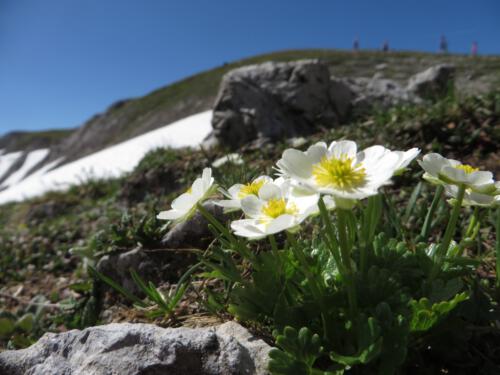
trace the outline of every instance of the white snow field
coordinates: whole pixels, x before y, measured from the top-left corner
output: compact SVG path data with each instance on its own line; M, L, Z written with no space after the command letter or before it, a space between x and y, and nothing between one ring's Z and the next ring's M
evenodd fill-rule
M35 197L49 191L66 189L73 185L79 184L91 178L105 178L118 177L133 170L146 153L160 147L180 148L187 147L197 147L212 130L211 121L213 111L206 111L188 117L121 143L87 156L44 173L38 171L19 182L0 192L0 204Z
M0 156L0 180L16 161L20 158L23 153L19 151L20 152L14 152L10 153Z
M22 180L30 170L43 160L47 156L50 151L49 149L39 149L28 153L24 162L22 166L8 177L0 186L4 187L12 185Z

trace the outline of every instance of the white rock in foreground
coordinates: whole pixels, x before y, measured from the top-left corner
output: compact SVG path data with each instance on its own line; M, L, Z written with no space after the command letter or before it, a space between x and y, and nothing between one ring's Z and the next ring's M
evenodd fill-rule
M267 367L268 354L270 347L264 342L251 336L248 331L236 323L229 322L217 327L193 329L187 328L163 328L149 324L136 324L124 323L99 326L57 334L45 334L37 343L26 349L0 353L0 374L19 375L54 375L58 374L71 375L106 375L110 374L129 375L163 374L176 375L255 375L268 374Z

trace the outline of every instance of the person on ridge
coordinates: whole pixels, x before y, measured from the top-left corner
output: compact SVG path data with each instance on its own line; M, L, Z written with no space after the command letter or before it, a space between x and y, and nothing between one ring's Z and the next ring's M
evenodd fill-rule
M382 47L382 51L385 52L389 52L389 44L387 40L385 40Z
M471 55L473 56L477 56L478 52L478 45L477 41L473 41L471 48Z
M360 44L359 43L359 39L360 38L356 37L353 42L353 51L355 52L359 51Z
M447 53L448 51L448 43L446 37L443 35L441 35L440 43L439 48L440 52L443 53Z

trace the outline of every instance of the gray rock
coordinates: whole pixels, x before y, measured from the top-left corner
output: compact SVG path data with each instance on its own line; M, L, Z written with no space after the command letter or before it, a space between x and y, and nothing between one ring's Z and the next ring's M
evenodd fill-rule
M266 343L250 335L244 328L233 322L229 322L217 327L193 329L187 328L163 328L148 324L111 324L57 334L47 333L36 343L28 348L15 351L7 351L0 353L0 373L12 375L156 375L162 374L177 375L185 374L200 375L237 375L267 374L267 359L270 348Z
M413 76L408 80L407 91L415 94L425 99L436 99L445 96L454 85L455 67L449 64L441 64L428 68L428 69Z
M169 249L178 249L193 248L204 249L213 239L213 234L209 229L207 221L200 212L196 212L191 219L180 223L171 228L162 241L162 246ZM221 222L225 221L226 217L223 213L223 209L210 201L203 203L203 207L218 220Z
M408 103L418 103L422 100L414 94L408 91L397 82L393 80L383 78L378 74L371 78L360 77L352 78L332 78L332 82L339 82L348 87L351 92L350 111L349 115L354 117L366 114L376 109L380 109L384 110L393 106Z
M116 254L109 254L102 257L96 265L96 269L101 273L110 278L121 286L135 295L142 297L143 293L133 280L130 273L131 268L138 273L141 278L148 281L157 282L162 279L161 264L159 264L141 248L137 248L132 250Z
M298 62L280 63L270 62L258 65L252 65L232 70L224 76L214 107L212 125L214 129L212 137L216 138L220 144L234 149L258 138L265 138L274 141L310 133L320 126L331 127L339 121L330 97L330 83L328 66L316 60L303 60Z

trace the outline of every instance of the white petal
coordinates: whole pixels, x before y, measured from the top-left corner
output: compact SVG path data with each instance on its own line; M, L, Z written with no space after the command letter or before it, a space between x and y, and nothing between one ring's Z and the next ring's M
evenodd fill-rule
M424 156L422 161L419 161L419 163L424 170L428 173L433 176L438 176L443 167L451 165L450 161L439 154L435 153L431 153Z
M253 195L249 195L241 200L241 207L246 216L252 218L257 218L261 215L261 211L262 205L266 203L262 201L255 196Z
M243 220L236 220L231 223L231 228L236 235L249 238L250 239L259 239L264 237L267 235L256 225L258 221L250 219L245 219Z
M367 148L362 151L358 153L356 162L375 162L377 161L387 153L392 151L384 147L379 145L375 145Z
M329 156L333 156L337 158L344 156L351 158L355 158L357 151L357 146L355 142L347 140L341 141L335 141L330 144L329 150Z
M494 182L492 173L488 171L476 171L469 174L469 176L468 181L472 184L476 185L493 184Z
M204 183L202 178L197 178L193 183L191 187L191 191L190 192L194 199L198 200L199 199L202 197L205 191L204 187Z
M404 152L402 151L395 151L395 152L400 158L400 160L397 166L398 170L406 168L419 154L421 150L417 148L413 148L409 150Z
M175 220L181 217L187 213L183 211L173 210L167 210L169 211L164 211L160 212L157 216L157 219L162 220Z
M274 234L282 231L297 225L295 216L290 215L286 214L278 217L272 220L268 225L265 231L269 234Z
M203 193L205 193L210 187L214 182L214 180L212 177L212 172L211 168L205 168L203 171L202 175L203 187Z
M240 199L238 198L242 187L245 186L242 184L236 184L232 186L231 186L228 191L231 198L236 199Z
M277 199L281 198L281 188L278 186L271 183L267 184L264 184L259 191L259 198L266 201L272 199Z
M306 179L310 177L312 172L312 163L310 159L303 152L293 149L288 149L283 152L282 159L279 160L277 164L280 169L292 177L296 177Z
M229 200L226 200L214 201L214 204L221 207L232 209L237 209L241 208L241 200L237 199L233 199Z
M440 175L445 177L450 180L457 183L467 183L469 180L469 176L464 170L450 166L444 166L441 171Z
M320 162L323 157L327 154L327 147L326 143L322 142L319 142L315 144L311 146L310 146L306 152L307 155L313 164L318 163Z
M192 194L186 193L184 193L172 201L171 205L172 209L183 211L186 211L190 209L196 203L196 199L193 198Z

